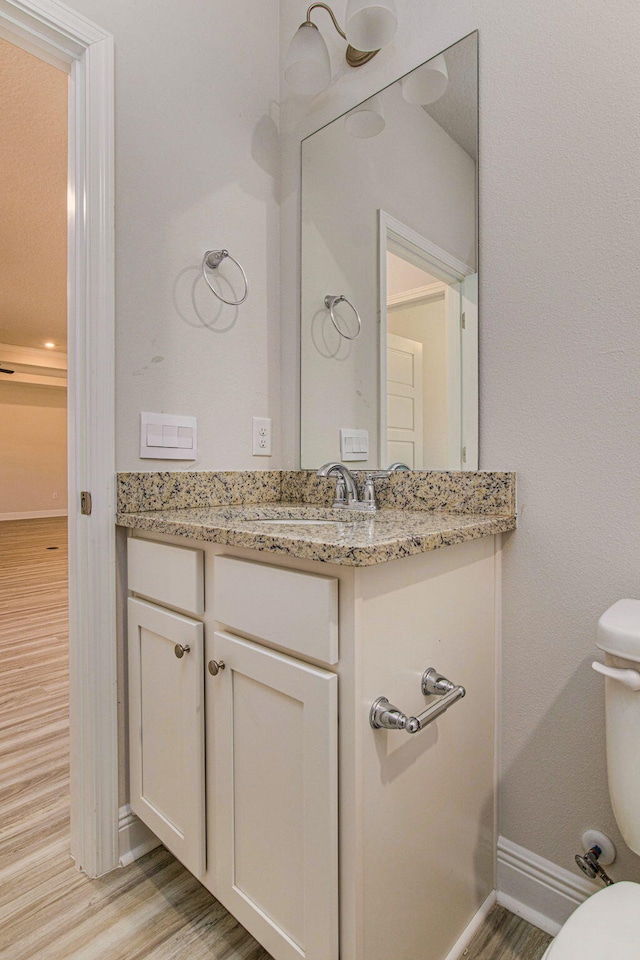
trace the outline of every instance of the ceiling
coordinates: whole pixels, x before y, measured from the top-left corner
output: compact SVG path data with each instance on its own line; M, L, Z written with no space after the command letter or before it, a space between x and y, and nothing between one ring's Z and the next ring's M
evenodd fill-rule
M41 348L46 340L54 342L56 350L66 351L67 141L67 97L68 79L66 74L0 38L0 225L0 343Z
M477 161L478 126L477 122L478 100L477 79L478 75L476 34L472 34L447 49L444 53L449 79L449 83L443 96L432 104L427 105L423 108L467 153L471 158Z

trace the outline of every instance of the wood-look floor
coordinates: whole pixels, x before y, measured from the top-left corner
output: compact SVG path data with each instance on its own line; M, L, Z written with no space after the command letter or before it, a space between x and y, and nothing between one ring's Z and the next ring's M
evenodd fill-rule
M463 952L461 960L515 960L541 960L552 937L501 907L496 905L489 915L485 923L475 936L467 949Z
M270 956L164 848L159 848L142 859L99 880L90 880L75 869L69 853L67 562L65 519L0 521L0 959L9 960L270 960ZM539 960L550 938L497 907L464 955L464 960ZM435 960L427 955L414 960Z

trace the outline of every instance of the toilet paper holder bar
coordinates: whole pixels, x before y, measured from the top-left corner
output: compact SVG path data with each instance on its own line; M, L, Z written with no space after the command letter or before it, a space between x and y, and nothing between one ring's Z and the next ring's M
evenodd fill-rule
M466 691L464 687L454 684L433 668L429 668L422 674L421 685L422 692L426 696L437 696L438 700L417 716L408 716L396 707L385 697L379 697L372 703L369 718L371 727L375 729L393 729L404 730L408 733L413 734L423 729L446 711L451 706L466 695Z

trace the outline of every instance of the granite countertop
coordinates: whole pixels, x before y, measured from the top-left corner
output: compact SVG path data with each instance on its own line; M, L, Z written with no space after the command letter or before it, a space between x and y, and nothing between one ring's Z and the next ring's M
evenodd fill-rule
M515 512L505 515L464 512L435 512L419 509L385 507L372 514L358 512L307 503L278 502L179 507L118 513L117 522L120 526L222 544L249 548L274 554L352 566L368 566L511 530L516 526ZM314 520L320 523L306 524L299 520Z

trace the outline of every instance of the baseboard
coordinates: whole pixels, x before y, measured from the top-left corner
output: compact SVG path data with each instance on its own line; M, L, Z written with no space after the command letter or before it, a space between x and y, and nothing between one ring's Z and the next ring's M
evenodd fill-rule
M497 874L497 902L554 937L560 928L577 907L601 887L578 874L571 872L500 836L498 843Z
M125 866L140 858L160 845L160 841L149 829L132 811L128 804L120 808L119 815L119 861L121 866Z
M481 927L490 911L496 902L496 892L492 891L476 913L444 960L459 960L463 953L475 934Z
M53 517L66 517L69 512L65 509L63 510L60 509L56 510L33 511L23 512L0 513L0 521L9 520L14 520L33 519Z

